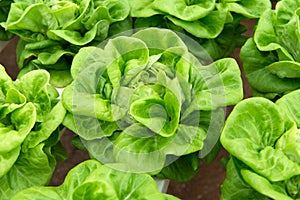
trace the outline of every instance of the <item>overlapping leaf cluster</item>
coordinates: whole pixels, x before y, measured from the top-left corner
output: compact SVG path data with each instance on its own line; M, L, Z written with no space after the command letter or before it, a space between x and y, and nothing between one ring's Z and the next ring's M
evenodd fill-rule
M42 185L47 184L51 177L56 164L56 150L61 149L57 145L59 138L59 126L62 122L65 116L66 111L60 102L54 99L58 93L54 90L48 89L49 75L46 71L42 70L34 71L27 74L17 81L13 81L6 73L3 67L0 65L0 162L0 199L10 199L12 195L21 190L36 185Z
M274 103L269 100L259 97L254 97L240 102L234 109L228 118L221 136L221 142L226 149L231 154L231 158L227 165L227 177L222 186L222 199L268 199L285 200L300 199L300 154L300 121L299 110L300 90L296 90L282 97Z
M282 0L277 3L275 10L267 10L260 18L254 34L254 38L249 39L243 47L241 51L241 57L247 78L252 87L253 95L267 97L265 98L273 99L296 89L300 88L300 67L299 62L300 56L299 52L300 42L300 34L299 30L300 26L299 19L300 0Z
M17 51L18 64L22 74L35 69L45 69L49 71L51 76L51 84L57 87L64 87L72 81L70 74L70 67L73 56L77 53L78 49L82 46L101 41L107 37L109 30L111 24L126 19L129 13L129 7L126 1L104 0L93 0L73 1L69 0L63 1L57 1L47 0L41 1L27 0L25 1L15 1L11 5L7 20L2 25L5 29L19 36L20 40Z
M20 37L17 52L18 65L21 70L18 81L13 81L0 67L0 199L9 199L17 192L28 187L47 184L55 167L59 136L59 127L61 123L79 135L80 141L88 151L91 157L111 167L104 166L96 161L87 161L74 168L60 187L35 187L19 193L14 199L171 199L175 198L158 192L153 180L147 175L131 174L127 171L143 173L180 181L185 181L193 177L198 171L199 158L214 156L220 147L218 142L224 119L224 112L222 107L235 104L242 99L242 86L238 64L232 59L222 59L212 63L212 61L228 56L245 42L245 37L241 35L246 29L239 23L242 18L260 18L254 36L242 47L241 56L247 77L252 87L254 95L274 99L300 87L299 55L299 0L283 0L278 3L275 10L271 10L271 2L267 0L124 0L85 0L81 1L63 0L0 0L0 40L8 40L14 33ZM281 98L275 103L262 98L252 98L239 103L229 117L221 137L221 142L231 155L227 168L227 178L222 187L222 199L300 199L300 155L299 134L300 120L297 103L300 99L300 91L295 91ZM66 87L61 102L57 100L57 93L49 84L58 87ZM96 46L108 37L129 29L135 29L102 43L100 48ZM177 34L169 30L154 28L138 29L152 26L176 30Z
M98 161L90 160L80 164L71 170L67 175L63 184L57 187L34 187L20 192L11 199L14 200L30 200L34 199L53 200L62 200L69 199L78 200L76 199L87 200L101 199L110 200L136 199L153 200L175 200L179 198L159 192L156 183L149 175L143 174L136 174L121 172L100 164Z
M187 47L176 33L166 29L149 28L140 31L130 36L120 36L110 40L103 49L96 47L89 47L81 49L75 57L71 70L74 82L64 90L62 98L64 105L70 113L64 123L69 128L80 136L91 155L102 162L111 164L117 168L153 174L159 173L165 166L169 166L164 175L169 178L185 180L193 176L198 167L198 151L204 148L206 140L209 151L214 146L218 139L224 118L224 113L220 107L237 103L242 97L242 85L239 68L235 60L229 58L220 60L210 65L204 66L189 52ZM191 167L191 170L178 170L178 166L185 167Z
M199 42L204 48L205 52L200 49L194 49L193 53L201 58L202 62L209 62L211 58L214 60L228 56L232 53L235 48L242 46L246 39L247 38L241 35L247 29L240 24L240 18L259 18L263 11L271 8L271 4L269 0L259 0L251 1L243 0L239 1L223 0L206 0L202 1L192 0L144 0L146 1L133 0L129 1L131 8L130 16L134 17L134 27L136 28L152 26L173 29L189 35ZM207 52L210 57L207 61Z

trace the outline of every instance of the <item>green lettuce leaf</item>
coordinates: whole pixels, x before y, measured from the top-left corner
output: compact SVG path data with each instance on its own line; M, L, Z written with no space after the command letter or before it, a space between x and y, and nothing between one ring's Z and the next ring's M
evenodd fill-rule
M245 181L250 184L253 188L262 194L263 194L275 200L290 200L294 199L290 197L286 194L284 194L275 187L265 178L259 175L248 170L243 169L242 171L241 169L241 173Z
M243 0L238 1L224 0L218 0L219 3L216 4L217 8L222 9L227 9L232 12L238 13L248 18L259 18L264 11L271 8L271 2L268 0L256 0L249 2L251 1Z
M299 103L298 99L300 98L300 90L296 90L292 92L289 92L291 93L285 95L276 101L276 103L279 107L286 118L289 118L296 123L297 127L300 127L300 118L298 108L299 108L298 101Z
M285 93L300 88L299 78L281 78L275 74L271 73L271 71L267 69L267 66L271 66L276 63L278 59L275 52L266 52L258 50L255 43L253 39L249 39L242 48L240 55L242 62L243 60L243 65L247 79L253 88L257 91L261 93L270 94L275 94L270 97L273 98L276 96L281 96Z
M48 139L51 135L57 129L64 119L66 112L66 111L61 102L58 102L45 117L45 121L35 126L34 131L31 131L30 133L24 142L22 147L25 149L28 148L34 148L35 146Z
M269 200L269 198L261 194L251 187L243 178L240 172L240 170L244 167L245 167L242 163L233 157L228 161L228 162L226 166L226 178L222 184L221 187L221 195L220 199L223 200L234 200L241 199L258 200L256 199L263 200Z
M210 39L194 39L199 42L199 44L203 47L203 51L198 48L197 48L193 51L192 51L201 61L202 59L202 63L208 63L212 61L210 60L215 60L230 56L235 48L238 48L242 46L246 41L248 37L242 35L247 29L246 27L241 24L240 23L241 17L238 16L233 14L233 21L230 23L225 23L224 27L222 31L216 38Z
M179 157L175 162L173 162L169 165L163 168L162 171L158 174L155 176L161 179L165 179L167 178L173 180L180 181L184 182L189 180L196 176L200 169L199 167L199 163L200 159L199 160L198 152L194 153ZM169 159L174 161L174 158Z
M203 2L197 2L181 0L171 1L153 0L149 0L141 2L141 1L133 0L129 2L131 9L130 13L132 17L149 17L158 14L166 13L167 14L186 21L193 21L204 17L210 13L214 9L215 5L215 1L211 0Z
M44 121L43 117L47 115L48 111L49 113L51 109L51 101L47 91L47 84L49 83L49 79L50 79L49 75L50 74L45 71L39 70L34 70L36 71L32 71L32 73L28 73L23 76L17 81L16 82L16 86L21 93L26 97L27 101L32 102L35 106L37 110L37 121L42 122L40 121Z
M1 177L7 173L9 169L13 166L20 153L20 148L22 143L28 135L33 127L35 123L36 119L36 111L34 106L32 103L28 103L19 108L13 110L9 113L6 113L7 115L0 119L0 130L1 134L0 139L1 139L0 146L1 147L0 154L1 159L0 166L1 164L0 177ZM2 106L0 105L0 111Z
M167 18L177 26L181 27L193 35L200 38L209 38L207 39L215 38L220 34L224 27L224 25L226 21L227 15L227 11L212 11L206 16L196 21L184 21L179 19L172 16L167 16Z
M5 28L7 30L19 36L27 41L35 41L45 39L47 30L52 29L56 29L57 25L57 22L50 8L44 4L37 4L29 5L25 2L23 3L12 3L8 17L6 22L2 24ZM43 18L45 20L39 20Z
M15 163L5 175L0 178L1 181L0 194L1 199L10 199L13 195L22 190L34 186L40 186L45 185L49 182L55 167L50 161L54 161L48 158L50 157L45 153L46 148L43 143L42 143L31 149L25 153L21 153Z

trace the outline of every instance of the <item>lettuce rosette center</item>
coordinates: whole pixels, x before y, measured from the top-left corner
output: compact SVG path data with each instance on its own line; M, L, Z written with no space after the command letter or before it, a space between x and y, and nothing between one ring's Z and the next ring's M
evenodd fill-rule
M151 86L143 86L138 90L135 91L137 99L130 105L130 113L134 118L134 119L148 128L152 131L162 136L166 137L174 135L179 122L180 112L180 104L175 95L167 89L165 91L161 91L162 88L150 85ZM147 90L150 94L147 96L140 96L140 90ZM160 94L156 92L163 92L163 94ZM156 88L159 91L155 91Z
M203 148L205 140L209 140L207 149L213 148L218 139L224 115L223 110L219 107L234 104L242 98L242 91L240 75L237 63L232 59L224 59L207 66L203 66L200 61L189 52L187 46L175 32L166 29L148 28L137 32L130 36L118 36L107 41L102 47L83 47L75 57L71 67L71 71L74 82L64 90L62 97L63 104L69 112L65 118L64 125L78 134L90 155L103 163L107 163L122 170L138 172L145 172L156 174L182 156L198 152ZM208 132L213 132L214 137L207 137ZM191 155L193 159L198 158Z

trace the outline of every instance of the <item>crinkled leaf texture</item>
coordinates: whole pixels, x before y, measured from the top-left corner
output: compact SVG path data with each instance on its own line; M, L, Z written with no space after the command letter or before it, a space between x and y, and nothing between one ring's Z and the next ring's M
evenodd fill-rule
M170 0L165 1L161 0L148 0L144 1L131 0L129 3L131 7L131 17L148 17L152 16L156 14L162 14L162 13L173 16L180 19L187 21L194 21L204 17L208 15L215 7L215 1L213 0L199 1L197 2L181 0L170 1Z
M56 163L55 155L53 148L59 140L59 126L65 117L66 111L61 102L57 102L55 93L51 94L48 90L49 78L49 74L43 70L38 70L30 72L17 81L13 81L6 73L4 67L0 66L0 159L0 199L10 199L14 194L23 189L33 186L40 185L44 185L48 183L54 170Z
M237 13L243 17L252 18L259 18L266 9L271 9L271 2L268 0L257 0L250 2L246 0L236 1L230 1L224 0L220 1L210 0L201 1L181 0L148 0L144 1L132 0L129 3L131 8L130 15L135 18L140 19L145 22L147 18L151 18L151 23L153 26L153 19L157 19L160 15L166 17L158 25L160 28L166 19L168 19L167 25L166 27L176 30L183 29L192 35L204 39L213 39L220 35L223 29L225 24L230 24L234 19L234 15Z
M300 56L299 50L300 42L299 28L300 30L299 14L300 0L282 0L276 4L275 10L268 9L264 12L259 20L254 34L254 38L249 40L241 50L241 59L244 65L246 76L253 88L253 95L266 97L272 99L279 97L293 90L300 88L299 82L300 74L299 66Z
M218 36L221 32L223 28L226 21L228 12L224 9L218 10L215 9L215 0L197 1L197 2L181 0L171 1L153 0L141 1L133 0L129 2L131 8L130 15L131 17L145 18L154 16L161 15L165 16L173 25L171 27L177 26L182 28L193 35L197 37L204 38L214 38Z
M168 195L159 192L156 183L149 175L143 174L137 174L119 171L113 169L101 164L97 161L93 160L89 160L79 164L68 173L62 185L55 187L33 187L22 191L15 195L11 200L17 200L21 199L25 200L40 199L48 200L81 199L91 200L102 199L109 199L113 200L122 199L155 199L159 200L172 199L178 199L178 198Z
M20 39L17 50L17 55L18 65L21 70L20 76L30 71L37 69L45 69L50 72L51 78L50 83L56 87L64 87L72 82L72 78L70 74L70 67L73 56L76 54L81 46L97 44L105 39L109 33L110 25L127 19L130 9L127 1L113 1L109 0L99 1L92 0L74 1L68 0L66 1L43 1L39 2L33 1L16 1L11 4L11 8L9 12L7 20L0 24L7 30L19 36Z
M137 172L147 172L151 174L157 174L166 166L174 162L178 157L196 152L204 148L203 156L209 153L218 140L220 131L224 120L224 112L220 107L234 104L241 100L243 95L239 68L236 62L229 58L204 66L189 52L187 46L173 31L155 28L149 28L137 32L131 36L120 36L108 41L103 49L95 47L82 48L75 57L70 70L75 82L64 90L62 97L63 104L70 113L65 119L64 124L80 136L91 156L104 163L108 163L115 168ZM198 170L194 166L188 168Z
M43 40L47 38L60 41L64 40L72 44L81 45L87 44L89 42L100 37L100 39L103 27L107 32L108 26L104 28L102 23L106 23L107 20L107 25L111 23L123 20L128 16L129 10L129 6L126 2L120 1L107 1L109 0L101 1L85 0L80 2L67 1L61 2L57 2L45 1L40 3L26 2L18 2L12 3L8 18L5 23L2 23L2 26L14 33L18 35L27 42L34 42Z
M225 23L223 28L219 29L218 25L223 22L219 19L225 17L226 12L212 12L210 15L198 21L194 22L181 22L175 18L171 16L165 17L163 14L145 18L135 18L132 25L136 28L141 28L154 27L167 28L184 34L182 38L188 46L190 51L200 60L202 64L207 64L212 62L212 60L217 60L226 57L230 56L235 48L239 48L244 44L248 37L241 35L248 29L240 23L241 17L236 14L231 14L233 19ZM212 22L212 19L218 19L218 22ZM179 25L177 26L170 20L171 19ZM191 31L191 33L186 32L184 26L186 29ZM198 35L198 38L192 35ZM192 25L189 27L187 26Z
M274 199L295 199L299 198L300 154L300 132L297 126L299 123L299 104L297 100L300 98L300 91L296 90L284 96L274 103L264 98L256 97L244 100L238 104L236 106L228 118L220 138L222 144L227 151L234 157L233 161L229 161L227 168L228 177L225 181L222 187L223 195L224 199L235 199L244 194L235 193L234 195L230 194L233 189L231 184L236 185L240 182L240 192L250 196L249 192L253 193L253 189L264 196Z
M248 18L259 18L265 10L270 9L271 7L271 2L268 0L256 0L252 1L244 0L235 1L227 0L221 0L220 2L216 4L217 8L222 9L227 9L232 12L238 13Z

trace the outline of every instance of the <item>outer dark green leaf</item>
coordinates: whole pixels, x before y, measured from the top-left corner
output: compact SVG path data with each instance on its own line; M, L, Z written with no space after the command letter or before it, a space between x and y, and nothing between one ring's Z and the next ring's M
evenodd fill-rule
M275 93L279 95L288 91L294 90L300 87L299 79L295 79L281 78L270 72L266 67L277 61L276 54L272 52L262 52L258 50L253 40L254 39L249 39L246 43L241 50L241 60L243 61L243 65L247 79L253 88L257 90L262 93Z
M269 198L261 194L256 191L249 185L244 181L240 172L241 168L242 167L238 165L238 161L236 161L236 159L231 158L228 162L226 168L226 178L224 182L222 183L221 188L221 200L236 200L241 199L258 200L269 200Z
M199 171L199 160L200 160L197 152L195 153L194 153L179 157L175 162L172 161L172 163L163 168L163 169L160 173L156 175L157 177L162 179L167 178L172 180L181 181L187 181L193 178ZM174 160L174 158L169 159Z
M11 4L14 1L10 0L1 0L0 3L0 23L6 21L7 19ZM13 36L13 34L7 31L0 25L0 41L5 41L11 39Z

